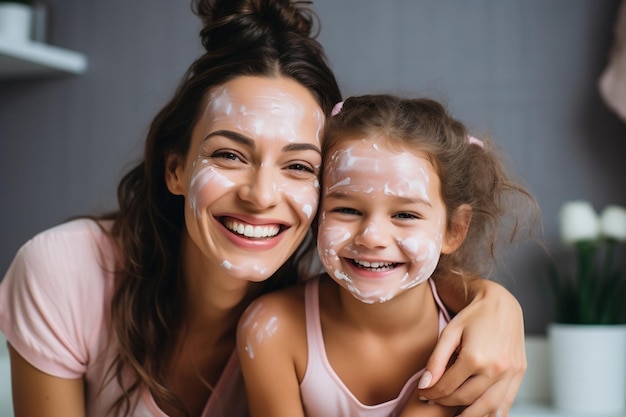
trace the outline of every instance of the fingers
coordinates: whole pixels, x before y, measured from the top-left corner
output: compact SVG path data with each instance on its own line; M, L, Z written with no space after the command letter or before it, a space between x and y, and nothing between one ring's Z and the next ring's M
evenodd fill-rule
M420 396L444 405L452 406L459 405L469 406L464 412L463 416L482 417L498 411L508 413L517 393L525 371L525 361L499 361L473 352L469 354L461 350L457 359L436 382L430 383L430 388L420 390Z
M461 343L462 327L455 325L454 318L443 330L437 343L426 365L426 370L419 381L418 388L427 388L437 384L439 380L446 370L448 365L456 355L456 350Z
M478 370L481 367L467 367L468 361L461 360L451 366L439 380L428 389L423 390L419 393L424 397L441 404L450 406L457 405L469 405L475 402L479 397L485 393L496 380L496 378Z
M459 416L464 417L504 417L508 416L524 376L524 372L518 372L512 375L508 371L495 381L484 373L469 378L451 394L446 394L453 391L455 383L448 385L446 380L447 374L438 382L443 384L424 391L428 392L429 396L436 396L435 400L438 404L453 406L462 404L467 406ZM464 373L468 370L453 369L454 365L448 371Z
M510 391L509 382L505 380L502 380L494 384L470 405L463 410L464 411L458 415L461 417L507 417L513 400L507 397Z

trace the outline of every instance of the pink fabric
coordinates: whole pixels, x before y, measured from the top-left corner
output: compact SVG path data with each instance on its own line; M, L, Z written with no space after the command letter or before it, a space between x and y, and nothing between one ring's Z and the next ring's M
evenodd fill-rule
M423 369L412 376L406 383L397 398L384 403L371 406L361 403L350 391L333 369L326 356L319 314L319 278L309 280L306 284L305 293L306 325L307 333L308 360L305 375L300 385L301 394L306 416L311 417L325 417L333 415L345 417L392 417L398 415L416 388ZM440 299L432 278L429 282L439 309L439 332L443 329L451 319Z
M102 389L104 376L110 365L117 345L110 328L110 303L113 291L113 275L117 262L114 244L95 222L83 219L66 223L43 232L26 243L18 252L0 285L0 329L14 348L28 361L43 372L62 378L84 378L86 382L87 416L104 416L113 401L121 393L115 381ZM237 355L234 351L202 415L206 417L247 416L247 403ZM165 417L147 391L140 398L133 416L152 416ZM106 228L110 227L110 223L103 223Z

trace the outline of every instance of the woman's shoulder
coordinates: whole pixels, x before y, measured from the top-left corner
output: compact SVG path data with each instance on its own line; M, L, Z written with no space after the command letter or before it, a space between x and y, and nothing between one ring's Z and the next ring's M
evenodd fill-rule
M45 245L50 243L65 242L73 242L77 244L84 243L85 240L95 241L99 241L108 236L112 225L112 221L101 221L89 218L77 218L54 226L38 233L26 242L24 246L35 245Z
M110 222L99 223L90 219L76 219L56 226L39 233L25 243L17 252L3 280L18 288L35 288L42 294L49 290L58 295L58 288L65 288L64 293L73 293L77 296L91 298L97 290L103 291L109 278L115 274L117 263L117 253L113 239L109 236Z
M113 291L116 261L114 246L107 233L108 223L99 224L92 220L81 219L68 222L39 233L23 245L16 255L0 285L0 326L10 342L28 361L46 372L59 377L74 378L83 373L93 352L91 348L98 340L99 331L108 320L108 305Z
M69 221L50 228L37 234L25 243L18 251L16 259L23 258L31 266L35 267L43 262L47 267L56 264L67 267L78 266L91 262L108 263L114 259L116 251L113 239L109 235L111 222L99 222L90 219L82 218Z

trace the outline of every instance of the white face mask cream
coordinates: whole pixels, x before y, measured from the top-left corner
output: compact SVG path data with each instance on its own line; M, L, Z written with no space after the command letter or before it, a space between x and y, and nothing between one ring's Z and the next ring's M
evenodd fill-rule
M324 173L325 187L322 191L322 212L319 229L318 250L320 257L330 276L364 303L385 302L410 288L426 281L436 268L440 256L445 229L445 207L440 196L438 176L430 163L423 157L410 152L399 152L368 140L347 140L343 147L336 149L330 157Z

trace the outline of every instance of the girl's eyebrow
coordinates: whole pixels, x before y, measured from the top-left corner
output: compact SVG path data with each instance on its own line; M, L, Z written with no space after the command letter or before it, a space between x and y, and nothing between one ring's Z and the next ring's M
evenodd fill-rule
M241 144L247 147L252 149L256 148L256 144L254 140L248 137L237 132L232 131L228 130L216 130L218 131L211 132L202 140L205 141L215 136L222 136ZM283 151L296 151L311 150L321 155L321 149L313 144L307 143L289 143L282 148Z
M432 204L426 199L420 198L413 198L401 196L392 196L397 200L398 200L400 204L418 204L427 206L432 208ZM338 200L348 200L351 198L350 194L344 191L334 190L324 195L324 198L332 198ZM357 192L356 194L361 194Z

